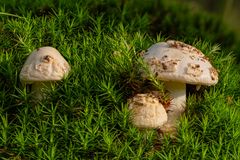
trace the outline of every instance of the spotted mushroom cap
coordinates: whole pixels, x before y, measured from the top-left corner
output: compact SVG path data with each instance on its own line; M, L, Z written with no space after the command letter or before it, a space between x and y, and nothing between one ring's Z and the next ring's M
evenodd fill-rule
M70 67L68 63L56 49L52 47L46 46L48 47L42 47L35 50L29 55L20 73L20 79L22 82L29 83L41 81L55 81L60 80L65 76L67 75L70 70Z
M163 106L159 101L158 98L153 95L153 94L148 93L146 94L138 94L133 97L134 98L129 99L129 108L131 112L131 121L136 127L143 128L158 128L160 127L167 122L167 115L166 111Z
M170 41L157 43L151 46L143 56L144 59L150 67L150 71L155 74L157 78L167 81L176 81L184 83L192 84L213 85L218 82L218 74L217 70L213 67L206 56L200 51L194 47L179 41L169 40Z

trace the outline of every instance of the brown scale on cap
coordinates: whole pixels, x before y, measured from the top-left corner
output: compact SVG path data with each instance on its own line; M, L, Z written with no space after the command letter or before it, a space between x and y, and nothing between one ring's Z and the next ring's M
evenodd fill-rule
M202 56L200 60L204 62L207 62L205 61L210 62L210 59L204 55L205 56Z
M218 77L218 73L216 69L212 67L210 68L209 69L211 77L212 80L216 80Z
M54 58L48 55L47 55L43 57L42 62L46 63L50 63L53 59Z
M179 41L171 40L167 41L167 42L170 46L170 47L178 49L185 51L188 51L186 52L182 52L185 53L193 52L196 53L198 55L204 55L203 53L196 48L192 46Z
M154 66L159 69L156 71L165 72L175 72L177 68L177 66L180 60L169 59L167 55L166 55L164 56L163 56L161 60L159 60L156 58L155 57L151 58L149 62L148 61L149 65Z
M163 62L161 63L162 65L163 66L159 69L163 72L175 72L177 68L178 62L177 60L171 60L169 61Z
M173 40L170 40L166 42L173 48L175 48L184 50L188 50L193 47L189 45L182 42Z
M156 98L153 94L149 93L147 94L138 94L136 95L132 98L128 100L130 103L133 103L133 105L144 106L144 103L148 102L151 103L157 103L158 101L157 96Z
M150 65L157 65L161 62L155 57L154 57L152 58L148 61L149 66Z
M162 61L166 61L170 59L167 57L169 56L165 55L161 58Z
M144 106L145 105L141 102L138 102L138 99L134 98L134 100L132 101L134 105L140 106Z
M173 48L177 48L180 49L178 48L189 47L187 45L179 41L170 40L166 42Z
M196 59L196 56L192 55L190 55L189 58L193 60Z
M137 94L133 97L129 99L128 98L128 103L131 103L133 105L140 106L144 106L145 102L155 104L159 102L160 103L162 104L166 111L170 105L170 104L172 100L172 98L164 97L165 96L158 91L150 91L149 93L143 94Z
M192 60L196 60L204 62L204 63L209 61L209 60L206 56L198 57L194 55L189 55L189 58Z
M175 72L177 68L178 62L181 60L175 60L168 57L168 55L164 55L161 59L161 65L160 70L166 72Z
M186 74L196 77L198 77L202 75L203 71L200 67L200 65L198 64L193 64L189 63L186 71Z

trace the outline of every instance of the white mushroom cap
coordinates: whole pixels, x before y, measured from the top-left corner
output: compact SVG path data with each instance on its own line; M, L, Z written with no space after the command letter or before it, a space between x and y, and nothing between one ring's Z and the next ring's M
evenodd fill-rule
M157 97L156 97L151 94L138 94L129 100L129 108L131 112L131 120L133 124L137 127L142 128L158 128L167 122L167 115L166 111L163 106L159 101Z
M22 82L29 83L44 81L55 81L60 80L65 76L67 75L70 70L70 67L68 63L56 49L52 47L46 46L48 47L43 47L39 48L31 53L27 59L20 73L20 79Z
M167 81L173 81L191 84L195 84L212 85L216 84L218 81L218 73L214 67L211 64L206 56L200 51L194 47L186 44L182 42L172 40L168 40L170 41L157 43L151 46L148 50L143 57L146 62L150 65L150 69L159 79Z

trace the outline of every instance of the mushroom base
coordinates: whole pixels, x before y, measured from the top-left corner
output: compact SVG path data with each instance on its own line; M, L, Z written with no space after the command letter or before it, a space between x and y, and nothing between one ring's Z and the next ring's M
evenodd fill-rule
M168 118L167 123L166 123L159 129L164 133L172 133L176 132L177 127L177 123L185 110L186 104L186 85L185 83L171 82L165 82L165 87L168 92L169 90L170 95L172 99L170 106L167 109L167 114Z
M34 101L40 101L44 99L45 97L46 99L46 89L51 87L52 83L50 82L43 82L45 83L41 82L36 82L32 84L31 87L31 91Z

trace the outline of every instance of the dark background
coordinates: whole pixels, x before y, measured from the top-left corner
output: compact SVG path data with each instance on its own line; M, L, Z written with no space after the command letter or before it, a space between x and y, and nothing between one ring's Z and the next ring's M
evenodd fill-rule
M222 17L223 22L227 24L238 34L238 38L240 38L240 1L238 0L179 0L187 4L191 5L192 8L195 9L201 10L202 9L206 10L211 13L219 15L221 17Z

